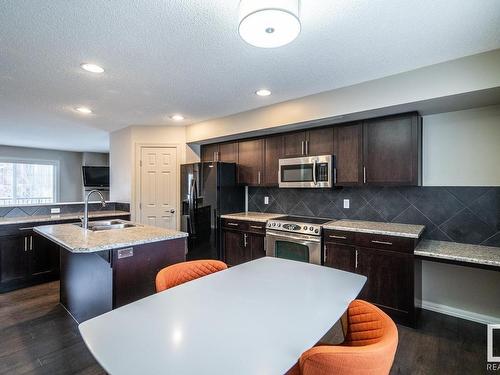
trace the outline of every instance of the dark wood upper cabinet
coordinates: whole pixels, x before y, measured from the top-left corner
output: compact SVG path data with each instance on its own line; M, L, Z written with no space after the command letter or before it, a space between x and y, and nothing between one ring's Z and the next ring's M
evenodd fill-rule
M363 184L363 151L362 136L363 128L361 123L351 124L353 125L341 126L334 127L334 150L336 166L336 185L340 186L359 185Z
M254 186L257 185L261 185L263 181L264 162L264 139L255 139L253 140L240 141L238 144L238 182L241 184Z
M421 181L421 152L422 124L421 117L415 113L387 117L365 121L363 127L363 139L364 147L363 158L365 170L365 183L377 185L419 185Z
M296 157L307 156L328 155L332 155L334 151L333 142L334 134L333 127L327 127L325 128L319 128L306 131L290 133L283 135L283 139L284 157Z
M327 128L322 128L310 130L307 133L306 154L310 156L329 155L334 155L334 132L333 127L325 127Z
M210 162L217 161L218 151L219 153L219 145L217 144L211 144L207 145L202 145L201 148L201 156L200 158L202 162Z
M305 153L306 131L298 132L288 133L283 135L283 154L285 158L294 157L298 157L306 155Z
M284 157L283 152L283 136L279 135L277 136L272 136L265 138L264 163L264 177L263 184L267 186L278 186L279 180L278 176L279 170L279 159Z
M228 143L223 143L219 144L218 154L218 158L217 161L232 163L237 163L238 159L238 142L232 142Z

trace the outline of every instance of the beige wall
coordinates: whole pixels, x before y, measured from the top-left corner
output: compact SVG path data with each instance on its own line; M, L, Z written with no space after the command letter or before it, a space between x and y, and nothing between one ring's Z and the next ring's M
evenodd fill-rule
M423 123L423 183L427 186L500 186L500 105L481 108L424 116Z
M289 101L230 116L187 126L187 142L198 142L240 133L252 132L292 124L311 121L338 116L348 115L411 103L494 88L500 86L500 49L467 57L363 83Z
M112 200L131 203L131 210L132 218L135 219L136 205L137 202L135 196L137 179L136 178L136 153L138 145L159 145L161 144L178 147L178 159L177 163L178 173L180 164L198 161L199 159L196 153L191 147L186 145L186 134L185 127L151 126L133 126L128 128L111 133L110 138L111 196ZM179 225L179 215L177 222ZM179 206L177 210L179 214Z
M500 323L500 272L484 270L440 263L423 261L422 268L422 292L423 308L485 323Z

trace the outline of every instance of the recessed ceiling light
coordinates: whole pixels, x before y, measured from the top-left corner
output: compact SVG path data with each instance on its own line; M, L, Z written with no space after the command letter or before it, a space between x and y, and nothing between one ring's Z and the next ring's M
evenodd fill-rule
M243 40L254 46L264 48L273 48L283 46L293 41L299 34L301 30L301 26L299 18L299 0L268 0L264 1L246 0L241 0L239 11L239 33Z
M86 107L76 107L75 110L83 114L91 114L92 112L92 110L90 108Z
M185 119L184 116L183 116L179 114L175 114L169 117L171 118L171 119L175 121L181 121Z
M81 68L89 72L96 73L98 73L99 74L104 72L104 69L101 67L95 64L87 63L83 63L82 65L81 63Z
M257 91L256 90L255 94L262 97L269 96L271 95L271 91L267 89L261 89Z

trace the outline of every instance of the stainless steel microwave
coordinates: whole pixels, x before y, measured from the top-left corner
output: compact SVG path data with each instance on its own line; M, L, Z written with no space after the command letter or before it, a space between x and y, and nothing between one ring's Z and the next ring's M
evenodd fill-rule
M293 158L279 159L279 188L328 188L333 186L335 178L334 156L330 155L325 155L321 156L317 156Z

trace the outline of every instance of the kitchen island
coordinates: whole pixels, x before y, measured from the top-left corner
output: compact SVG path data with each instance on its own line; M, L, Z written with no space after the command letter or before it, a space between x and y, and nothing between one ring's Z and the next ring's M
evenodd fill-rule
M183 232L120 221L117 229L103 225L85 229L75 224L50 225L35 227L35 232L55 243L60 247L60 302L79 323L155 293L155 275L161 269L172 264L185 261L187 233Z

